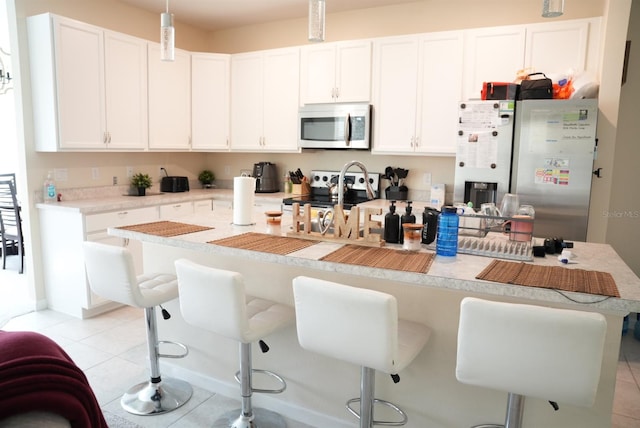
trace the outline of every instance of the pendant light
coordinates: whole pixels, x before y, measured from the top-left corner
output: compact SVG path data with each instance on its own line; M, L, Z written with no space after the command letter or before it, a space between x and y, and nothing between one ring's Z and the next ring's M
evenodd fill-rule
M542 17L549 18L557 17L563 15L564 9L564 0L543 0L543 6Z
M308 40L311 42L324 42L325 24L325 0L309 0L308 34Z
M166 0L166 12L161 13L161 32L160 39L161 61L174 61L175 57L175 31L173 25L173 14L169 14L169 0Z

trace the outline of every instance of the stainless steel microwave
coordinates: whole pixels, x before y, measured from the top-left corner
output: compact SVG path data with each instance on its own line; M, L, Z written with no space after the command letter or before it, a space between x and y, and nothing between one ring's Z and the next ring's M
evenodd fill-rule
M371 105L366 103L335 103L333 104L309 104L299 108L298 124L299 148L325 149L370 149L371 121L372 110Z

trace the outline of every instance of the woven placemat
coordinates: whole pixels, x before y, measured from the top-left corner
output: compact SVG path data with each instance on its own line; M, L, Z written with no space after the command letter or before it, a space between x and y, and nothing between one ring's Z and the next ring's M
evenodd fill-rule
M558 266L537 266L530 264L494 260L475 278L496 282L527 286L562 290L615 297L621 297L611 273L579 269L569 269Z
M323 257L321 260L325 261L364 266L412 272L421 273L426 273L430 267L434 257L433 253L427 253L407 251L403 251L373 247L367 247L355 245L345 245L339 249Z
M155 222L118 227L121 229L139 232L154 235L165 237L169 237L212 229L212 227L201 226L183 223L168 221L159 221Z
M316 244L318 242L294 238L277 236L266 234L252 232L248 232L243 234L207 242L209 243L224 246L276 254L285 255Z

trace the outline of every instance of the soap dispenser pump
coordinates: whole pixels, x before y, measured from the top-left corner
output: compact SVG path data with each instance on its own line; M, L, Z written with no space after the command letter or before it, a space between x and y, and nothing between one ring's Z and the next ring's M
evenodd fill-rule
M407 201L407 205L405 209L405 213L402 215L400 223L399 234L399 243L404 243L404 239L403 226L405 223L416 224L416 218L414 214L412 214L412 201Z
M384 240L388 243L398 243L399 235L399 216L396 212L395 200L390 202L389 211L385 216L384 233Z

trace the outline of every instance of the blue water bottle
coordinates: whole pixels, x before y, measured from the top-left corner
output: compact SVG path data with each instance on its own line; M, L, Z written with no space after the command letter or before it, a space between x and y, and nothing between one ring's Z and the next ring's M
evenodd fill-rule
M436 247L436 254L442 256L456 256L458 244L458 232L459 220L456 208L451 206L444 206L439 216L437 236Z

